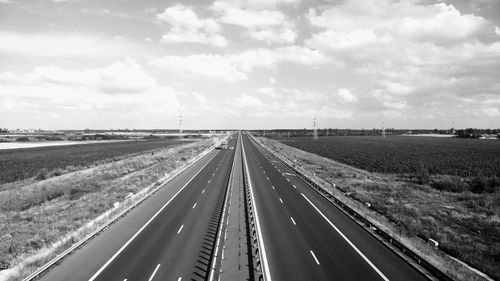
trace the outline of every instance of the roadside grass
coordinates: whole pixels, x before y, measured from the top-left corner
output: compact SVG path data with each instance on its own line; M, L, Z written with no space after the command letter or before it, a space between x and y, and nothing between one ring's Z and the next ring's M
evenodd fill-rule
M489 280L486 276L479 274L469 267L447 255L448 254L478 269L496 279L500 279L500 268L498 264L500 257L500 192L489 193L455 192L461 189L461 183L450 176L431 176L427 184L408 181L407 175L381 174L368 172L310 153L283 144L273 140L259 138L267 147L292 160L308 174L316 179L332 192L335 196L373 222L380 228L394 235L408 247L420 254L436 266L457 280ZM439 251L426 242L427 237L439 241ZM365 202L371 203L371 208L364 206ZM342 189L345 193L334 187L333 183Z
M101 216L109 217L125 207L127 203L123 204L118 208L114 208L114 202L123 202L128 195L146 192L145 188L156 184L159 180L172 172L200 153L211 145L211 141L205 140L176 147L163 149L95 167L56 177L25 186L0 192L0 264L4 272L0 271L0 280L20 280L24 277L91 232L107 220L100 218L94 225L94 221Z

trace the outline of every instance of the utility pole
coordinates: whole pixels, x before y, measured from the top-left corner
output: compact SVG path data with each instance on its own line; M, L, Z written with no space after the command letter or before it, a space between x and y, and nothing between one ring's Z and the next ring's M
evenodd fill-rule
M182 116L180 111L179 114L179 139L182 139L183 138L182 133L183 133L182 126Z
M318 140L318 135L316 125L316 118L314 113L313 122L313 138L314 140Z

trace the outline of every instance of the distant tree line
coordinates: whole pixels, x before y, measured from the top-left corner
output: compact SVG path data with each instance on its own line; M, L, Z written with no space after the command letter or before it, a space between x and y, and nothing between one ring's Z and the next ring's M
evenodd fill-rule
M478 129L476 128L460 129L455 130L451 129L405 129L385 128L385 135L401 135L406 134L410 135L415 134L436 134L449 135L453 134L462 138L479 138L487 135L491 136L495 134L498 138L500 134L500 129ZM378 136L382 135L382 129L378 128L368 129L346 129L324 128L322 129L317 129L318 136ZM296 137L313 136L313 130L304 128L305 129L282 129L260 130L252 130L252 134L259 136L280 137Z
M480 138L486 135L493 136L491 135L496 135L498 139L499 137L500 139L500 129L484 129L469 128L465 129L461 129L456 131L456 133L457 137L462 138Z

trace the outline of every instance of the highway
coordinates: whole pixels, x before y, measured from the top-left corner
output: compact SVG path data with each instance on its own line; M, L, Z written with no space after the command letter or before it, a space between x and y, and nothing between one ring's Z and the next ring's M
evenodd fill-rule
M230 174L234 154L234 150L214 150L173 181L169 183L127 215L53 269L41 278L44 280L200 280L205 280L207 276L216 234ZM228 144L234 146L234 140Z
M224 261L223 248L230 255L227 245L240 245L238 233L229 236L236 237L233 243L224 244L226 235L217 235L224 204L228 190L239 188L243 191L243 186L229 185L232 167L238 176L231 181L237 182L245 170L255 211L259 241L265 280L428 280L418 272L300 179L281 162L261 147L248 134L241 134L229 143L229 147L236 147L236 139L240 140L241 149L231 149L213 150L138 206L128 214L42 276L41 280L118 280L122 281L143 280L209 280L210 264L243 266L241 260ZM220 241L220 256L213 262L215 247ZM234 203L233 218L238 218L237 208L243 208L243 204ZM239 229L234 225L224 225L222 229ZM241 220L233 219L230 223L241 224ZM235 158L240 164L232 166ZM238 252L233 251L235 258Z
M395 254L306 184L269 153L255 143L248 135L244 134L242 138L245 164L248 168L249 176L257 210L259 214L258 220L265 251L264 266L269 269L265 274L267 280L427 280Z

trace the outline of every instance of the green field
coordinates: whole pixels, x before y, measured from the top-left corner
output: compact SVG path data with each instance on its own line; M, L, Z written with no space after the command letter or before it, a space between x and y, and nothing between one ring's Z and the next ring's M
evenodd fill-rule
M386 173L415 173L423 168L431 174L440 174L464 177L470 177L478 175L487 176L500 176L500 140L485 140L450 138L396 136L389 136L385 138L374 136L345 136L340 137L321 137L316 141L309 137L281 138L277 139L282 143L350 165L373 172Z
M89 166L105 161L113 161L122 157L151 150L173 146L186 143L185 141L166 139L154 139L156 140L138 141L110 142L64 146L43 147L22 149L0 150L0 184L12 182L35 177L42 179L48 176L63 173L65 169L70 171Z

